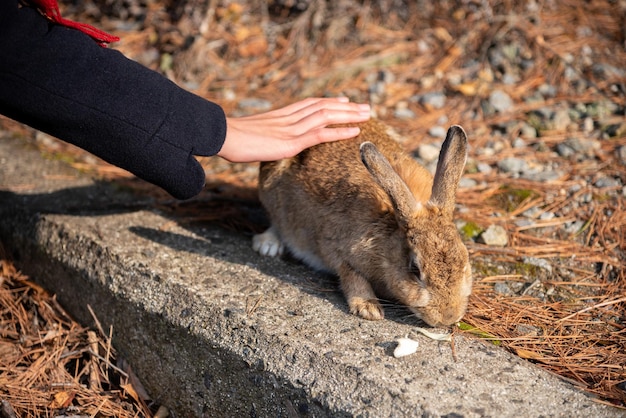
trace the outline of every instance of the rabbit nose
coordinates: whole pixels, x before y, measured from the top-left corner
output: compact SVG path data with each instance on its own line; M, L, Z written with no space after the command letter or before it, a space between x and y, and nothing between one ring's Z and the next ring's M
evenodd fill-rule
M460 321L463 315L464 314L459 314L458 310L448 309L443 313L441 323L440 325L449 326L454 324Z

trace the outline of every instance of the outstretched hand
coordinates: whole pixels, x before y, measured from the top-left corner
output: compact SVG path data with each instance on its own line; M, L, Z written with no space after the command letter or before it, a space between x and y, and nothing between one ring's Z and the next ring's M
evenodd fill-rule
M364 122L370 118L370 105L351 103L346 97L337 98L309 98L269 112L239 118L227 118L227 131L225 141L218 155L231 162L271 161L294 156L303 150L316 144L355 137L361 130L357 127L328 127L329 125Z

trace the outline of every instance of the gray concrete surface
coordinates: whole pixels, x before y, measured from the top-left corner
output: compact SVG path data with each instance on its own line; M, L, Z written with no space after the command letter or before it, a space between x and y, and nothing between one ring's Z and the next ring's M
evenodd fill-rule
M0 135L0 239L23 271L57 294L60 301L83 324L94 324L86 306L91 305L104 326L113 325L114 342L120 353L130 362L153 397L170 408L177 417L323 417L327 416L394 417L623 417L625 412L597 403L566 382L486 342L455 337L456 361L448 343L432 341L415 333L413 326L419 323L400 308L387 309L388 318L380 322L367 322L349 314L333 278L319 275L293 261L261 259L250 248L249 237L208 226L194 227L157 209L150 197L132 195L113 184L95 182L57 161L45 160L36 150L5 133ZM392 355L396 339L408 335L421 342L417 354L398 359Z

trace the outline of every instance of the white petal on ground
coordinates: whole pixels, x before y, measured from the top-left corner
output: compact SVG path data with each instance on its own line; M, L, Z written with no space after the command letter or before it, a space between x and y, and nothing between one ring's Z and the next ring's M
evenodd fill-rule
M398 341L398 345L394 351L394 357L397 358L403 357L412 354L416 352L419 345L418 341L413 340L408 338L399 338Z

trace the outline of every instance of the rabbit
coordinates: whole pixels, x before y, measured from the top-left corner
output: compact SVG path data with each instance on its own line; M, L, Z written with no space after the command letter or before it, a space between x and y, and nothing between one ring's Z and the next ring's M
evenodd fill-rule
M467 136L460 126L451 126L442 146L434 179L430 172L407 154L382 122L373 119L361 125L361 132L356 138L316 145L291 158L261 164L259 174L259 199L269 215L271 226L266 231L253 237L253 248L264 256L280 256L285 249L312 268L337 275L351 313L368 320L384 319L384 312L378 298L396 301L406 306L419 318L432 327L454 325L465 315L472 286L472 276L468 253L453 222L456 192L467 158Z

